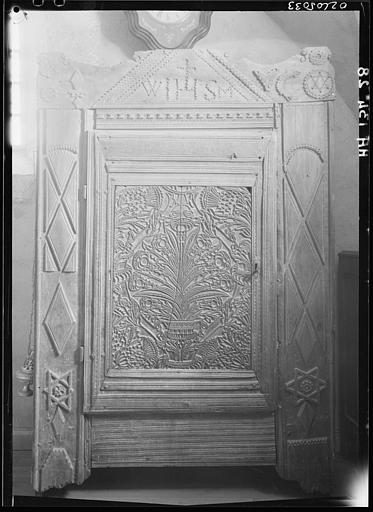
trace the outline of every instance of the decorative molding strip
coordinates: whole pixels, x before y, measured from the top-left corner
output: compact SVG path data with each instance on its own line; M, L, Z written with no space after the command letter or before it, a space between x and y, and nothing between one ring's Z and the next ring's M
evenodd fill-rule
M293 448L302 447L306 447L323 445L327 445L328 441L328 439L325 435L325 437L317 437L313 438L303 439L288 440L287 443L289 447Z
M285 160L286 165L288 165L290 161L297 152L303 150L308 150L313 152L316 153L322 163L323 162L325 161L322 151L319 147L313 145L307 144L301 144L296 146L295 146L288 151L286 155Z
M253 73L255 77L256 77L263 87L264 91L269 91L271 88L274 80L277 75L279 70L275 67L271 67L271 68L264 70L253 70Z
M233 64L229 64L227 60L217 53L211 50L207 50L208 55L212 56L215 60L221 65L234 77L240 82L248 89L257 97L259 101L269 101L270 99L268 95L264 94L256 87L254 83L249 80L249 78L239 71ZM198 52L198 54L201 58L201 52Z
M49 155L53 152L65 150L63 151L68 151L75 154L76 155L78 154L78 150L76 147L68 145L59 145L61 144L57 145L49 146L46 151L46 154Z
M97 109L95 113L95 125L97 129L108 128L132 128L133 125L141 125L150 124L149 128L159 124L163 125L182 124L188 125L197 122L199 126L205 122L208 126L215 123L229 123L235 125L241 124L245 126L254 124L263 127L273 127L274 123L274 110L272 106L267 107L239 108L201 109L154 109L148 108L108 109Z
M105 106L107 98L110 98L110 102L120 102L131 96L144 82L154 75L161 69L165 67L169 63L173 56L173 51L159 50L158 51L148 52L135 61L131 69L117 82L112 86L97 100L93 106L96 107Z
M293 96L293 92L291 92L291 88L286 89L287 82L292 79L295 80L301 75L300 71L296 70L289 70L291 71L286 71L280 74L276 81L275 87L277 92L281 96L287 101L292 100Z

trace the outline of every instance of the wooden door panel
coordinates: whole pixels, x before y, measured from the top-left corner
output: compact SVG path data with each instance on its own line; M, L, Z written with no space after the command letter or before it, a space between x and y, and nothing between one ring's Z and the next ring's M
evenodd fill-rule
M284 220L279 229L279 316L279 394L280 398L278 419L279 443L279 471L284 477L300 481L305 488L327 488L330 477L331 436L332 420L330 413L331 388L330 379L331 327L329 283L330 263L329 259L328 192L329 155L327 131L328 127L327 105L321 103L310 105L283 105L283 169L280 173L279 186L280 197L279 218Z
M273 323L264 322L261 313L262 296L268 310L274 307L273 297L268 297L274 285L275 259L275 244L271 243L275 226L273 200L275 191L272 167L275 154L273 144L268 148L273 133L249 132L238 135L243 139L247 136L256 143L253 153L256 161L237 164L228 158L224 163L215 164L215 173L210 161L194 165L193 173L189 174L190 164L187 154L182 162L173 162L173 167L161 172L154 168L153 153L141 154L142 161L129 167L122 149L135 137L134 133L118 135L111 141L105 133L92 134L97 168L92 167L88 198L90 211L88 231L95 242L86 262L97 262L90 292L94 304L93 325L93 345L87 356L87 369L91 375L91 396L86 396L86 412L121 408L118 404L132 401L128 393L142 392L142 404L146 403L151 389L160 393L158 407L166 408L174 390L199 394L197 390L214 393L224 390L228 392L226 404L228 409L235 393L249 391L256 373L261 374L255 385L257 391L266 381L266 394L271 388L272 372L268 360L273 342ZM149 246L164 233L173 233L172 222L176 231L189 225L193 237L204 236L220 246L219 250L225 258L220 263L228 268L201 269L188 286L198 291L220 300L220 307L232 305L242 292L251 292L252 300L246 311L250 325L246 325L252 347L245 365L238 360L228 366L212 364L217 351L211 344L224 334L224 311L202 320L207 346L201 347L201 351L210 352L209 363L195 349L189 360L176 361L162 345L168 323L196 321L197 309L191 317L190 300L184 316L176 313L177 294L155 314L140 304L143 300L160 301L160 287L164 303L166 290L172 295L178 288L164 283L164 276L156 266L150 274L151 261L161 258L163 249ZM226 285L235 289L234 294L213 287L214 282L202 287L203 278L213 280L223 272L230 277ZM232 208L239 207L241 190L251 199L237 219L243 224L232 229ZM138 344L139 360L116 362L112 357L122 357L123 350L132 358L127 346L130 339ZM170 245L166 255L176 261L175 265L165 265L164 272L173 273L183 251L174 251L166 235L164 242ZM167 201L175 200L177 189L183 190L183 208L190 216L180 214L180 207L166 205ZM224 135L205 134L201 145L220 145ZM209 251L193 243L188 250L188 259L194 249L194 256L212 257ZM169 140L170 152L175 151L175 142L184 136L165 133L164 144ZM219 205L231 213L221 226L214 219L219 217ZM271 217L263 235L262 211L269 206ZM152 286L138 289L137 277L141 280L145 276ZM262 200L263 174L268 196L263 207ZM154 361L139 363L145 352L153 355ZM261 346L266 347L266 364L261 365ZM262 238L267 242L264 259L261 253ZM183 138L195 141L195 135L189 131ZM264 286L259 264L261 260L265 271ZM238 325L245 316L231 315ZM246 245L246 265L240 254ZM189 263L190 270L196 272L197 266ZM118 339L113 351L113 333ZM178 297L182 299L184 291L178 290ZM106 153L110 148L110 160L106 160ZM261 340L262 327L267 336ZM192 155L199 154L199 144ZM249 209L248 221L243 219ZM262 285L265 290L262 295L259 290ZM144 261L137 258L141 252ZM196 399L190 395L191 404ZM217 236L217 228L223 231ZM209 211L213 217L207 219ZM171 164L166 158L164 164ZM132 199L126 200L128 193Z
M35 361L35 426L33 482L35 490L42 491L52 487L61 487L69 483L80 483L89 475L89 462L85 457L83 446L85 425L81 412L81 394L79 292L78 254L80 243L79 211L79 162L80 116L78 111L43 111L40 116L39 182L38 187L39 209L38 213L39 237L37 257L38 274ZM62 125L65 132L59 132Z
M261 347L266 346L268 355L273 338L260 339L263 322L261 311L262 298L273 287L275 244L270 244L275 226L274 214L263 235L263 182L269 194L265 206L272 204L275 191L273 176L267 177L273 164L274 144L267 150L273 132L243 132L236 135L243 140L250 139L252 148L245 159L227 157L218 163L203 157L197 165L193 160L206 148L224 147L224 136L206 132L201 143L191 131L184 134L164 133L161 145L168 146L167 155L154 160L154 145L137 157L122 150L137 136L133 133L112 137L100 132L92 136L97 166L93 171L88 197L93 216L88 218L94 244L91 256L96 264L92 290L94 309L92 357L87 362L90 372L92 395L87 397L85 412L92 417L92 463L97 467L121 465L158 465L275 464L275 437L273 412L262 389L262 382L271 382L272 370L268 364L261 366ZM168 155L177 155L182 138L186 148L193 140L194 150L171 162ZM274 307L273 297L265 300L266 308ZM194 304L192 299L199 294L204 303ZM266 254L262 254L262 239L266 239ZM232 144L231 136L226 134L226 145ZM260 273L264 257L265 279ZM219 353L219 341L227 350ZM237 340L245 346L234 349ZM266 334L271 333L272 326L265 329Z
M246 370L251 369L252 306L253 302L251 281L254 273L254 263L252 259L252 201L250 188L241 187L143 186L116 186L114 194L111 254L112 263L111 280L107 292L112 299L107 321L107 346L108 368L117 370L156 369Z

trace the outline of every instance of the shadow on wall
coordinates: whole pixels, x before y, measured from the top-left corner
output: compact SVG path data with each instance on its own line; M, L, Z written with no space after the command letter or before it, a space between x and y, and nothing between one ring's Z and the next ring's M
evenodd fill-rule
M35 237L35 178L33 174L26 175L13 175L13 213L12 276L12 340L13 362L13 428L16 433L14 449L30 449L31 445L32 414L33 402L32 397L26 397L18 396L18 392L22 386L15 376L16 372L21 368L26 357L29 339L32 312L33 276L33 263L32 258L34 253Z

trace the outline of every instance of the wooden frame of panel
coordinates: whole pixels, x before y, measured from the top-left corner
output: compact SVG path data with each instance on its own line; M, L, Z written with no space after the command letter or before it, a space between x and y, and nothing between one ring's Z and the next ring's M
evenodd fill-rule
M95 301L94 311L100 312L108 292L104 276L111 270L106 267L110 257L110 239L99 241L103 233L110 233L110 218L111 190L116 184L125 185L147 184L208 185L212 183L229 186L251 186L253 193L253 224L257 233L256 262L262 262L267 281L263 286L263 292L253 291L253 295L268 304L271 298L266 298L266 287L273 286L275 251L273 247L268 251L268 240L265 252L269 259L263 258L262 237L274 237L273 233L263 231L261 220L267 206L274 204L274 197L268 197L264 204L262 196L264 183L272 194L275 189L270 168L273 149L272 131L266 130L258 131L222 132L202 133L207 144L216 143L217 138L234 145L241 139L249 141L248 153L239 158L219 158L212 160L211 156L171 155L171 163L168 156L159 162L162 172L154 168L154 156L140 157L130 152L128 156L113 149L114 142L119 149L133 140L137 141L146 136L146 140L162 138L163 145L169 136L169 144L197 140L200 134L196 134L189 132L167 133L142 132L139 139L139 132L92 132L90 136L97 168L94 189L88 183L88 190L95 191L95 201L88 191L88 201L92 209L89 217L95 226L101 226L94 237L96 246L94 252L97 265L93 281ZM122 371L105 369L104 354L107 349L103 343L96 341L103 338L105 319L100 320L98 314L93 314L96 343L89 350L90 354L100 354L101 358L95 356L87 369L92 373L92 396L85 399L85 412L97 413L107 410L120 411L123 407L137 410L149 410L150 404L148 394L157 391L157 407L177 411L195 409L199 410L208 402L212 408L215 396L217 410L223 406L243 411L242 404L246 404L248 410L266 408L266 404L255 374L266 377L268 383L272 375L265 375L264 368L270 371L268 362L261 365L261 341L262 317L259 313L261 308L254 300L253 306L256 332L253 354L254 371L247 371L151 370L132 370ZM172 389L184 394L188 401L175 407ZM103 242L107 247L106 254L97 252ZM263 280L261 268L260 277L253 280L255 289L258 285L257 280ZM268 391L272 386L267 384L263 386L268 399ZM102 146L111 153L109 157L103 155ZM247 403L247 392L252 398L251 404ZM267 336L271 328L263 326ZM200 163L196 171L195 160ZM196 390L204 391L202 397ZM274 229L274 221L269 230ZM265 355L270 356L270 348Z

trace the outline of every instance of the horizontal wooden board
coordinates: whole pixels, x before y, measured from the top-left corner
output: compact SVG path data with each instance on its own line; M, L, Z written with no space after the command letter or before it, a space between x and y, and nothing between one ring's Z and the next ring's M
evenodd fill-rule
M137 392L128 392L124 393L116 392L102 392L94 400L91 407L86 407L86 412L91 413L97 413L122 411L129 412L166 412L170 414L179 413L224 413L229 414L233 413L251 415L256 414L267 415L270 411L270 407L265 396L259 392L250 393L230 392L225 393L221 392L183 392L179 391L163 392L158 391L153 393L144 391Z
M92 467L127 466L204 466L225 465L229 466L246 465L274 465L276 461L275 445L274 419L272 414L265 417L231 417L224 416L196 417L150 417L131 419L118 416L110 418L92 417Z
M97 143L106 161L116 160L125 161L167 161L171 158L177 161L197 162L206 161L210 162L217 161L239 161L244 159L258 160L262 159L272 133L259 132L251 133L245 133L222 137L212 133L200 135L183 133L179 134L171 133L159 135L143 134L140 138L137 133L131 135L98 133L97 138Z

